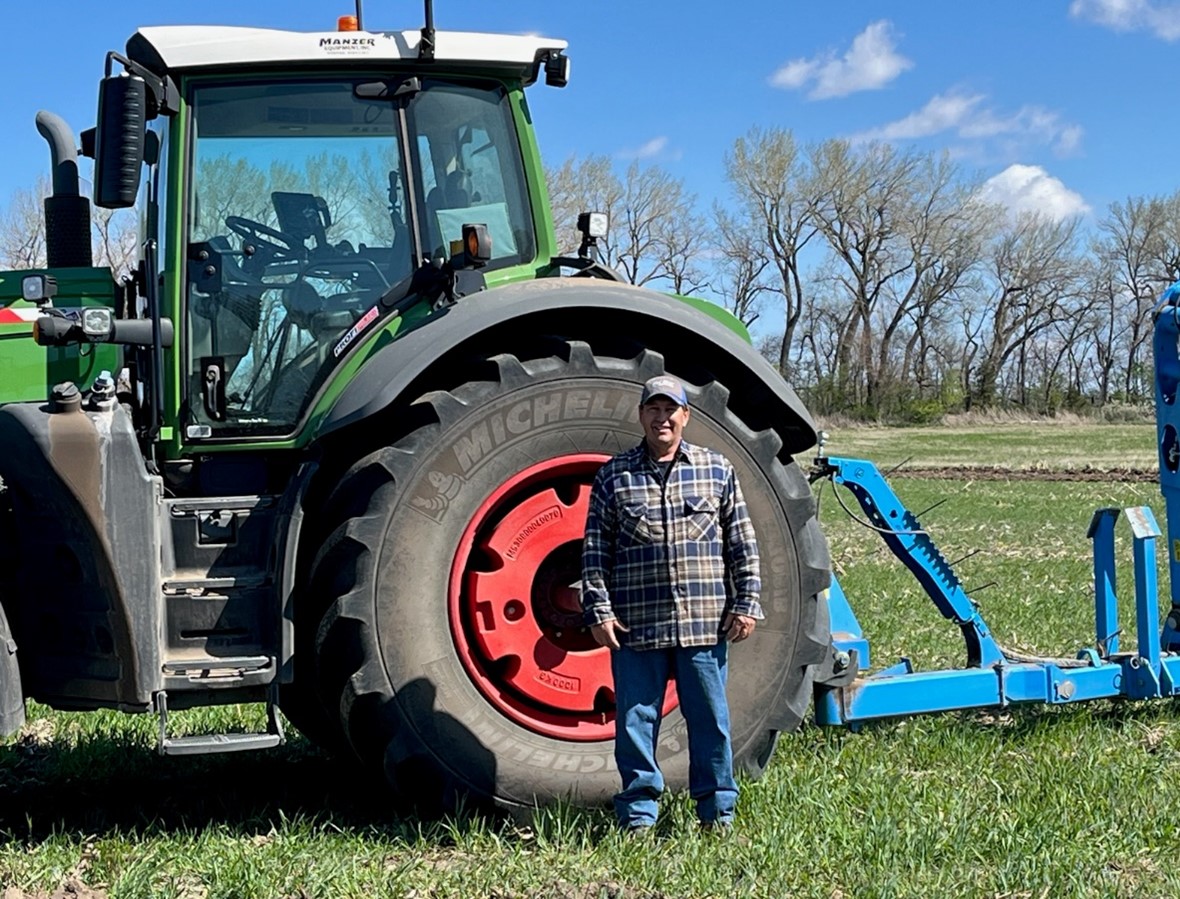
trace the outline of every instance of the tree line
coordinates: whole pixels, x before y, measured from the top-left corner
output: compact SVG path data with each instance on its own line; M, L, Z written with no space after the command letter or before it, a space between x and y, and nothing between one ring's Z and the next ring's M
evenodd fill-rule
M621 173L607 156L574 157L546 171L558 234L576 245L574 224L580 210L607 212L611 229L600 245L602 259L634 284L714 298L754 330L760 349L819 415L838 413L878 421L925 421L955 410L1017 408L1040 414L1146 405L1152 401L1151 314L1161 290L1180 278L1180 193L1115 202L1090 227L1083 219L1012 213L982 199L982 180L946 155L834 139L801 147L788 129L755 129L736 140L724 159L725 194L706 206L664 167L634 163ZM0 267L18 269L44 266L43 180L32 189L17 191L0 214ZM137 255L133 215L95 210L95 263L127 272ZM336 205L356 203L354 172L349 191L334 197Z
M757 333L760 348L819 414L840 413L877 421L926 421L956 410L1015 408L1038 414L1144 405L1152 402L1151 313L1162 290L1180 277L1180 195L1129 198L1113 205L1088 229L1080 216L1063 220L1040 214L1018 215L981 197L982 181L946 155L905 150L883 143L854 144L836 139L802 147L787 129L754 130L735 141L725 160L725 195L704 212L694 195L660 167L633 164L620 176L606 157L573 158L547 173L560 236L571 236L579 208L609 213L612 230L600 244L602 259L634 283L709 296L724 305Z

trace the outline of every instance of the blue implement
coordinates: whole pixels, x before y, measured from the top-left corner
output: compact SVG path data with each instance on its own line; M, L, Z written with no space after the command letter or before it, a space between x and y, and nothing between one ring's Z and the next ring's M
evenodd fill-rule
M1165 291L1155 311L1153 342L1160 485L1166 512L1170 607L1161 629L1159 588L1156 572L1156 542L1162 534L1150 507L1096 510L1088 530L1094 554L1095 646L1081 648L1073 658L1042 658L1009 651L999 645L952 569L912 512L905 508L873 464L864 460L819 456L815 474L849 490L861 506L866 525L878 532L895 556L910 569L940 613L961 629L967 654L963 668L920 672L907 660L877 673L869 673L869 644L841 586L833 579L830 595L834 659L856 661L857 671L820 679L816 687L816 717L820 724L853 726L867 720L957 709L1003 707L1016 703L1071 703L1104 698L1144 699L1175 696L1180 690L1180 402L1180 281ZM1126 518L1131 530L1137 642L1134 651L1121 651L1114 534L1119 518Z
M854 654L862 672L849 682L816 686L816 721L826 725L850 725L874 719L971 708L1004 707L1016 703L1060 704L1115 697L1139 699L1174 695L1180 682L1180 655L1161 649L1154 541L1162 534L1149 507L1097 510L1088 529L1094 549L1096 647L1081 649L1074 658L1035 658L1006 650L996 642L979 610L966 593L954 571L913 513L906 509L871 461L821 456L817 465L836 485L846 487L858 501L867 525L876 530L896 557L911 570L939 612L962 630L966 655L964 668L920 672L907 660L876 674L868 674L869 644L839 583L835 579L829 596L834 653ZM1135 653L1118 653L1118 612L1114 570L1114 526L1120 514L1128 520L1132 531L1138 644Z

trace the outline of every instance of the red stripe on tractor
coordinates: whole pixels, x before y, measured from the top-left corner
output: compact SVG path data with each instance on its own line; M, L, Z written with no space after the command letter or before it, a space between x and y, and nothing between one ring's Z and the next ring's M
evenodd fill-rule
M25 309L17 310L9 308L0 308L0 324L6 324L23 323L30 324L41 314L40 310L34 309Z

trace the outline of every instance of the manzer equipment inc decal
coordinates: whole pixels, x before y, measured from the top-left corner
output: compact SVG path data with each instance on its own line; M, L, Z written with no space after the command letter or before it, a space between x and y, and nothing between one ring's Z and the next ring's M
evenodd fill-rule
M369 37L324 37L319 40L319 48L327 54L336 55L345 55L366 54L372 52L376 46L376 39Z

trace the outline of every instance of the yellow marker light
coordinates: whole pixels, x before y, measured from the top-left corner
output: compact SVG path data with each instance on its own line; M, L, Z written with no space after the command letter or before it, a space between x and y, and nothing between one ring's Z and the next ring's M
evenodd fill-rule
M466 224L462 225L463 245L468 264L479 266L489 261L492 256L492 242L486 224Z
M354 32L359 30L359 25L357 15L345 15L338 17L337 30L343 32Z

